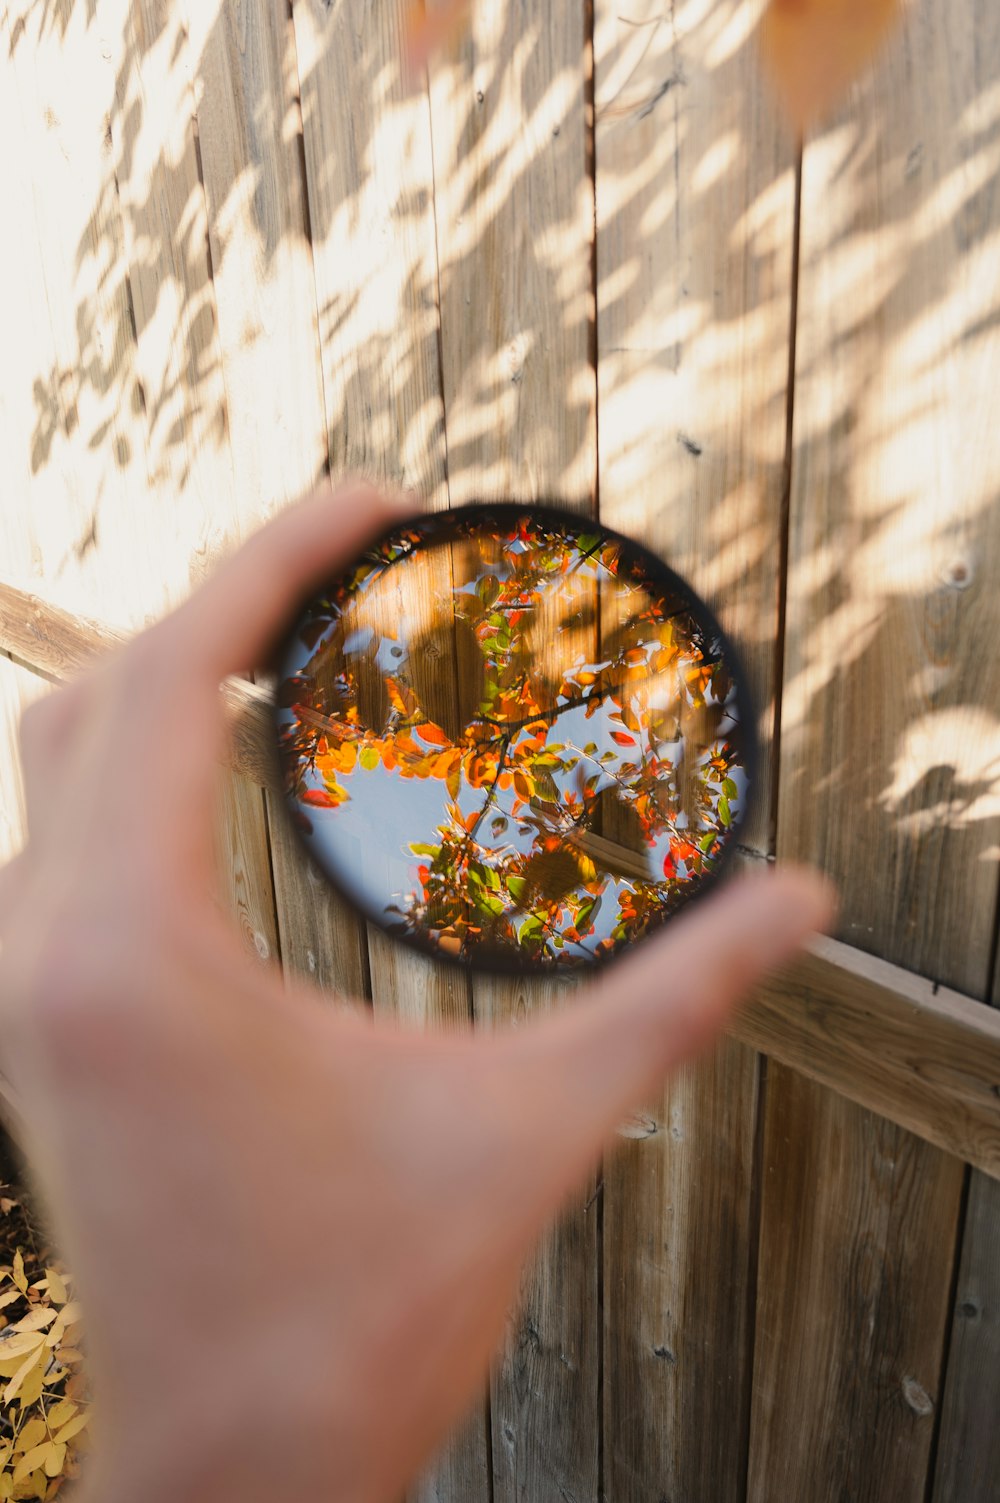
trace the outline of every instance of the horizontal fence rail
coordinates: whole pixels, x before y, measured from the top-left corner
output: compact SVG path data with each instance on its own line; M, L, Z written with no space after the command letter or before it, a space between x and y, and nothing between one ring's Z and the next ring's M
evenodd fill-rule
M733 1036L1000 1179L1000 1012L840 942L821 937L779 976L759 988L734 1021ZM71 677L103 652L125 642L125 635L103 624L71 614L12 585L0 582L0 649L28 669L55 683ZM275 789L279 786L267 694L252 684L230 680L223 686L232 728L230 765L255 783ZM0 1093L11 1117L19 1114L12 1094L0 1084Z

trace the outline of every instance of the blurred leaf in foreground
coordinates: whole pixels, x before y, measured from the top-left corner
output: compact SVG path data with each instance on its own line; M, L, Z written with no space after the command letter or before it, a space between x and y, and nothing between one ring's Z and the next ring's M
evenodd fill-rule
M404 39L406 65L412 73L426 66L432 54L452 42L459 34L468 17L471 0L411 0L405 20Z
M792 124L803 133L835 105L857 75L874 56L902 11L900 0L771 0L763 23L762 50Z

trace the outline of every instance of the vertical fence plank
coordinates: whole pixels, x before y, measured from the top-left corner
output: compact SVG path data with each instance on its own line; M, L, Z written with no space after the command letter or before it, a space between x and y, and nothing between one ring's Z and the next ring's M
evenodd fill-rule
M754 35L759 6L641 3L628 9L597 0L595 18L600 503L602 519L649 542L713 604L742 650L758 708L765 753L746 845L757 856L768 851L769 795L795 204L795 153L760 85ZM605 1167L604 1489L614 1503L655 1503L665 1497L731 1503L744 1497L756 1246L754 1164L758 1095L758 1057L729 1041L710 1060L675 1077L662 1098L622 1126L619 1152Z
M973 1169L970 1176L960 1258L951 1317L932 1500L936 1503L992 1503L1000 1474L1000 1427L995 1423L1000 1402L1000 1182ZM991 991L992 1006L1000 1008L1000 951L997 952Z
M430 72L441 304L442 356L450 500L555 498L592 511L596 457L594 379L589 353L591 184L588 173L583 87L584 8L490 3L474 8L470 31L454 56L435 62ZM597 1203L592 1193L555 1228L523 1282L521 1304L492 1383L493 1480L496 1502L560 1497L593 1503L599 1486ZM477 1021L504 1026L555 999L551 988L512 982L476 981L473 994Z
M6 83L17 129L9 150L22 165L19 196L32 332L13 352L10 401L17 425L13 473L27 480L16 500L16 528L31 542L32 585L68 607L121 624L142 625L182 597L233 531L233 491L205 244L204 208L194 151L189 88L180 54L183 38L177 17L166 3L125 6L114 0L58 11L17 3L7 13ZM273 941L273 902L260 791L230 779L220 801L221 897L236 911L250 953L269 954Z
M334 473L359 470L396 486L411 487L432 507L446 505L443 411L438 350L439 329L430 122L426 92L401 76L403 5L299 0L293 9L301 94L305 160L319 316L321 360L330 460ZM470 1016L467 985L417 954L395 948L371 931L366 945L375 1013L437 1024ZM489 1495L489 1450L484 1407L481 1403L435 1466L414 1488L411 1503L485 1503Z
M1000 1392L1000 1182L973 1171L970 1184L961 1259L953 1309L933 1497L935 1503L993 1503L1000 1474L1000 1430L996 1424Z
M817 862L841 886L840 932L848 941L976 996L984 996L997 896L996 719L998 602L1000 454L988 431L983 395L992 379L1000 288L996 267L998 18L916 3L878 68L856 89L841 116L807 145L804 158L788 618L779 810L779 854ZM963 1175L960 1163L777 1067L769 1070L750 1486L751 1497L920 1501L926 1496Z
M246 531L307 492L327 467L327 442L309 218L303 163L295 39L290 14L270 0L250 0L237 7L186 4L190 61L199 132L199 155L206 194L214 293L218 314L220 355L241 530ZM361 994L366 986L367 969L362 924L311 867L287 820L280 797L266 795L281 953L285 966L342 993Z

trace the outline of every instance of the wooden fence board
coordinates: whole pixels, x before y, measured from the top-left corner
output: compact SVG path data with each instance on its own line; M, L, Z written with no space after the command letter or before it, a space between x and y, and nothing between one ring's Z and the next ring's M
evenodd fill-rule
M79 9L56 18L22 3L10 9L8 79L19 105L15 151L29 173L34 214L28 301L41 288L35 318L51 332L52 368L32 368L48 342L30 338L9 352L14 402L22 413L27 390L37 410L27 487L16 497L11 520L31 542L37 586L116 621L143 624L179 598L210 563L232 526L233 488L228 447L215 426L223 406L204 242L204 208L194 150L189 87L173 43L181 28L164 3L136 5L126 11L116 0L107 0L88 17ZM273 900L260 791L230 780L220 801L221 897L237 912L251 954L270 954L274 940ZM73 476L63 499L47 504L68 473Z
M842 887L840 931L844 939L975 996L984 997L997 894L996 725L998 598L992 583L1000 558L996 508L1000 461L981 399L995 356L996 263L995 22L917 2L878 67L854 92L842 115L806 147L804 160L788 620L779 811L779 855L815 861ZM954 1260L963 1168L900 1131L776 1068L769 1071L750 1484L751 1498L790 1497L922 1500L926 1494Z
M1000 1371L1000 1183L973 1172L970 1184L961 1258L953 1308L933 1497L937 1503L993 1503L1000 1474L1000 1430L997 1425L998 1375Z
M836 940L820 938L780 975L762 984L733 1020L732 1036L912 1131L1000 1179L1000 1012ZM79 619L0 581L0 648L44 678L56 681L75 674L89 659L124 639L98 624ZM263 786L279 787L272 742L272 721L265 690L231 679L224 689L235 735L229 761L237 772ZM465 1002L454 988L442 995L442 1017L461 1019ZM377 963L389 970L402 952L388 946ZM415 1016L425 1016L423 998L406 997ZM386 998L395 990L405 1005L398 980L385 980Z
M294 9L308 195L318 304L321 359L330 459L334 473L358 470L396 486L414 489L431 507L446 505L443 407L438 352L439 325L430 124L426 90L406 84L401 74L403 5L397 0L383 5L301 0ZM366 956L375 1011L384 1016L404 1016L435 1024L469 1015L468 987L416 954L394 952L381 937L369 931ZM413 1495L446 1503L485 1503L489 1495L489 1453L484 1408L479 1406Z
M246 533L283 506L304 495L326 469L328 460L315 284L302 152L295 39L290 16L268 0L251 0L238 7L188 4L185 12L199 135L199 155L207 199L213 290L218 313L220 355L241 532ZM367 987L367 963L361 922L311 868L285 814L282 796L268 793L268 822L282 960L287 968L342 994L362 995Z
M742 838L753 852L766 855L769 835L770 731L773 711L795 198L794 151L759 84L752 7L735 3L663 7L653 0L628 8L597 0L595 30L600 501L602 519L652 545L714 604L746 656L765 747L753 817ZM752 1051L731 1040L704 1064L677 1075L661 1098L622 1129L627 1140L605 1170L605 1492L616 1503L657 1503L664 1497L743 1500L749 1412L756 1228L754 1183L759 1061Z
M991 1503L1000 1475L1000 1427L996 1426L1000 1365L1000 1178L971 1172L959 1267L952 1312L932 1503ZM1000 1009L1000 950L997 951L991 995L994 1009Z
M437 232L441 285L441 342L450 499L453 506L477 499L559 499L587 510L594 506L595 446L594 379L589 353L591 184L588 173L583 91L584 7L576 4L553 11L538 3L514 9L497 1L474 8L470 31L451 55L432 64L430 83ZM492 1387L493 1495L497 1501L565 1497L588 1503L597 1498L599 1441L597 1201L573 1208L550 1236L524 1279L522 1307L510 1324L504 1357L495 1370ZM473 984L476 1020L504 1026L553 999L546 987L485 980Z

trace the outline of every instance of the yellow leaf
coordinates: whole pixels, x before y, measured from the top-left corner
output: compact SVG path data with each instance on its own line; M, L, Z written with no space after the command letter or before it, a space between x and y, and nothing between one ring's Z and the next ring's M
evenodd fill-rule
M72 1399L64 1398L55 1403L47 1412L46 1417L49 1428L53 1433L70 1420L75 1417L78 1412L78 1406Z
M46 1363L40 1362L35 1368L31 1370L22 1385L19 1395L19 1401L22 1412L30 1409L37 1404L44 1388Z
M34 1310L11 1326L11 1330L18 1333L27 1333L43 1330L56 1319L57 1311L51 1308L41 1308Z
M900 0L772 0L763 22L762 49L792 124L802 132L831 109L865 65L872 59L900 11Z
M82 1316L82 1308L78 1302L73 1301L66 1304L60 1312L60 1316L65 1326L69 1326L81 1320Z
M0 1444L0 1469L4 1468L11 1457L13 1448L11 1444L9 1442Z
M66 1444L51 1443L49 1453L43 1465L47 1477L52 1478L59 1476L62 1471L65 1462L66 1452Z
M7 1472L0 1472L0 1498L5 1503L12 1497L13 1485L11 1474Z
M60 1443L65 1443L81 1432L87 1426L89 1416L85 1413L79 1413L55 1433L54 1440Z
M0 1309L2 1309L16 1300L23 1297L20 1290L15 1288L7 1291L0 1296Z
M45 1356L44 1348L40 1347L28 1355L13 1377L7 1384L2 1395L2 1403L10 1403L21 1387L24 1381L36 1366L41 1358Z
M26 1422L21 1428L14 1445L14 1451L18 1454L24 1454L49 1437L45 1419L34 1417Z
M47 1286L52 1302L57 1305L64 1304L68 1298L68 1292L64 1279L55 1268L46 1268L46 1275Z
M12 1276L15 1283L22 1294L27 1294L28 1286L24 1270L24 1263L22 1254L19 1248L15 1253L12 1271Z
M33 1448L22 1457L15 1468L13 1478L15 1486L39 1467L43 1467L52 1450L53 1444L50 1440Z
M28 1332L12 1335L9 1339L0 1341L0 1362L5 1363L16 1357L20 1357L30 1350L36 1350L44 1344L44 1338L40 1332Z

